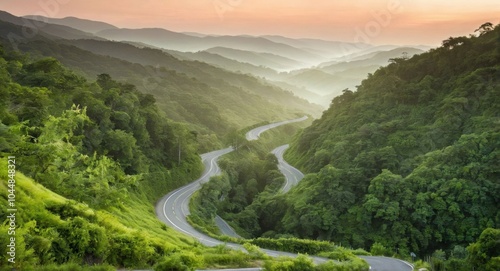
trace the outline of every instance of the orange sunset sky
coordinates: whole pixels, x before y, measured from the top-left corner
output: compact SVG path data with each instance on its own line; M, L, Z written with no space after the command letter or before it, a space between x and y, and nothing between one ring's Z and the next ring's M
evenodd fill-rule
M467 35L473 33L478 26L485 22L500 23L500 0L434 0L309 0L126 0L0 0L0 9L18 16L25 15L41 15L58 18L70 16L107 22L119 27L128 28L160 27L179 32L196 32L208 34L251 35L277 35L347 41L361 41L377 44L418 44L439 45L441 41L451 36Z

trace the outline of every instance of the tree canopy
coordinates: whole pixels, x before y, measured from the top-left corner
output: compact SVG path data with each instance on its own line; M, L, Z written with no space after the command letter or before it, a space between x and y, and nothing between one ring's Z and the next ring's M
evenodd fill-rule
M308 173L297 189L286 196L287 211L276 228L300 237L326 239L368 249L374 243L381 244L395 253L414 253L428 255L439 249L450 251L456 246L465 247L478 238L485 228L500 228L500 168L498 164L500 156L500 81L500 28L485 24L480 27L481 35L446 39L441 47L403 61L396 61L368 76L355 92L345 91L341 96L334 98L329 109L316 121L298 136L286 158Z

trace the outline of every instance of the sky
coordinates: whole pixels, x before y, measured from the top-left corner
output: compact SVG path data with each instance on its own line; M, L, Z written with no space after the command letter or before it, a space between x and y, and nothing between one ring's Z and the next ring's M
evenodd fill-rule
M495 25L500 23L500 0L494 0L311 0L134 0L0 0L0 9L18 16L27 15L40 15L56 18L71 16L110 23L118 27L131 28L159 27L178 32L195 32L207 34L232 35L279 35L296 38L314 38L352 42L365 42L375 44L390 44L407 45L414 44L439 45L441 41L451 36L460 36L472 34L483 22L490 22Z

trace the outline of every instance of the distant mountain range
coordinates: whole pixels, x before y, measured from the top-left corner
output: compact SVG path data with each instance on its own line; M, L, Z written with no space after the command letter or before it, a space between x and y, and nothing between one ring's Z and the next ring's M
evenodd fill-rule
M255 76L292 92L296 95L327 107L333 97L338 96L346 87L354 90L367 75L388 64L391 58L411 57L431 48L423 45L409 46L383 45L374 46L369 44L322 40L318 39L297 39L279 36L250 36L246 35L232 36L209 35L197 33L181 33L159 28L129 29L122 29L107 23L71 17L56 19L37 16L26 16L22 18L2 18L0 13L0 19L19 25L26 24L26 19L33 24L34 20L42 21L43 32L66 39L73 40L80 39L109 40L127 43L139 48L149 47L160 50L179 60L203 62L228 71ZM113 55L113 50L107 43L105 55ZM80 47L84 46L83 41L72 44ZM130 61L135 56L129 56L126 60Z
M40 21L52 24L67 26L76 29L86 32L94 34L98 32L110 29L118 29L118 27L112 25L104 22L95 21L73 17L57 18L50 18L38 15L30 15L22 17L33 20Z
M169 54L164 50L151 48L146 44L139 43L133 44L109 41L89 33L66 26L34 21L28 18L20 18L4 12L0 12L0 43L5 50L9 51L15 49L30 53L33 57L54 57L67 67L93 81L98 74L107 73L117 80L135 85L142 92L154 95L159 107L173 120L187 123L201 135L215 134L222 137L231 129L238 129L264 121L272 121L291 118L306 114L317 116L323 111L320 106L311 104L288 91L271 84L265 80L213 66L203 62L188 60L181 60ZM27 37L26 32L32 33Z

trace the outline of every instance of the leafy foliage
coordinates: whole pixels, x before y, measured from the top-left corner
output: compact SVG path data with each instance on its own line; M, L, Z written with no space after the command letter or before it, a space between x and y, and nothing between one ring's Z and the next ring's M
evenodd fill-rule
M193 200L191 220L203 224L202 220L211 221L218 214L238 228L245 237L253 237L258 236L267 230L268 225L273 224L268 221L273 219L272 212L279 211L279 199L268 200L278 192L284 181L282 174L278 171L276 157L267 152L265 148L259 147L257 143L242 140L239 150L222 158L219 163L224 174L214 177L208 182L203 185L198 194ZM265 209L268 213L259 216ZM205 229L211 226L204 225Z
M110 264L116 267L151 267L159 258L171 254L174 249L190 245L189 241L182 242L174 233L166 237L168 241L157 239L157 234L151 228L145 232L131 229L121 223L133 224L123 219L118 223L117 216L134 216L135 212L129 210L130 206L142 208L147 205L146 211L141 213L142 220L147 220L149 215L154 218L153 228L160 228L155 218L151 205L159 196L195 177L201 170L195 135L184 125L169 120L160 113L152 96L142 94L132 85L118 83L106 74L99 75L95 83L89 82L63 67L57 60L50 58L29 60L22 54L0 50L0 91L2 98L0 105L1 164L0 175L2 182L1 202L7 207L7 190L5 186L7 175L6 157L14 155L16 159L17 174L16 205L23 211L16 221L19 226L16 231L16 268L24 270L43 268L49 270L55 265L62 270L74 268L68 263L91 265L102 264L104 271ZM5 251L7 239L2 234L2 261L7 263ZM6 224L2 222L2 231L7 232ZM6 218L6 212L2 211L1 216Z
M291 238L280 238L276 239L266 238L257 238L250 241L254 245L265 248L280 251L285 251L295 253L301 253L311 255L317 255L322 252L326 252L334 250L334 246L332 243L325 241L307 240L303 239Z
M348 260L340 262L328 261L319 265L315 265L311 259L304 255L300 255L293 259L285 257L282 258L281 261L273 262L269 261L265 263L264 270L273 271L289 270L296 271L308 270L327 271L341 271L345 270L360 271L364 271L369 269L369 265L363 260L359 258L353 257Z
M476 243L471 244L468 248L470 264L474 267L474 270L483 271L491 271L500 269L500 230L498 229L488 228L483 231L478 239Z
M498 197L500 193L499 143L500 99L500 59L499 48L500 26L483 31L480 36L449 38L441 47L411 58L395 62L369 76L355 92L348 90L334 99L324 115L295 139L287 158L309 173L296 189L286 195L286 213L275 227L276 232L283 231L302 238L325 239L365 248L378 244L390 251L381 253L407 255L412 252L422 255L429 255L440 248L449 251L456 246L464 247L478 238L483 230L489 227L500 228L500 207Z

